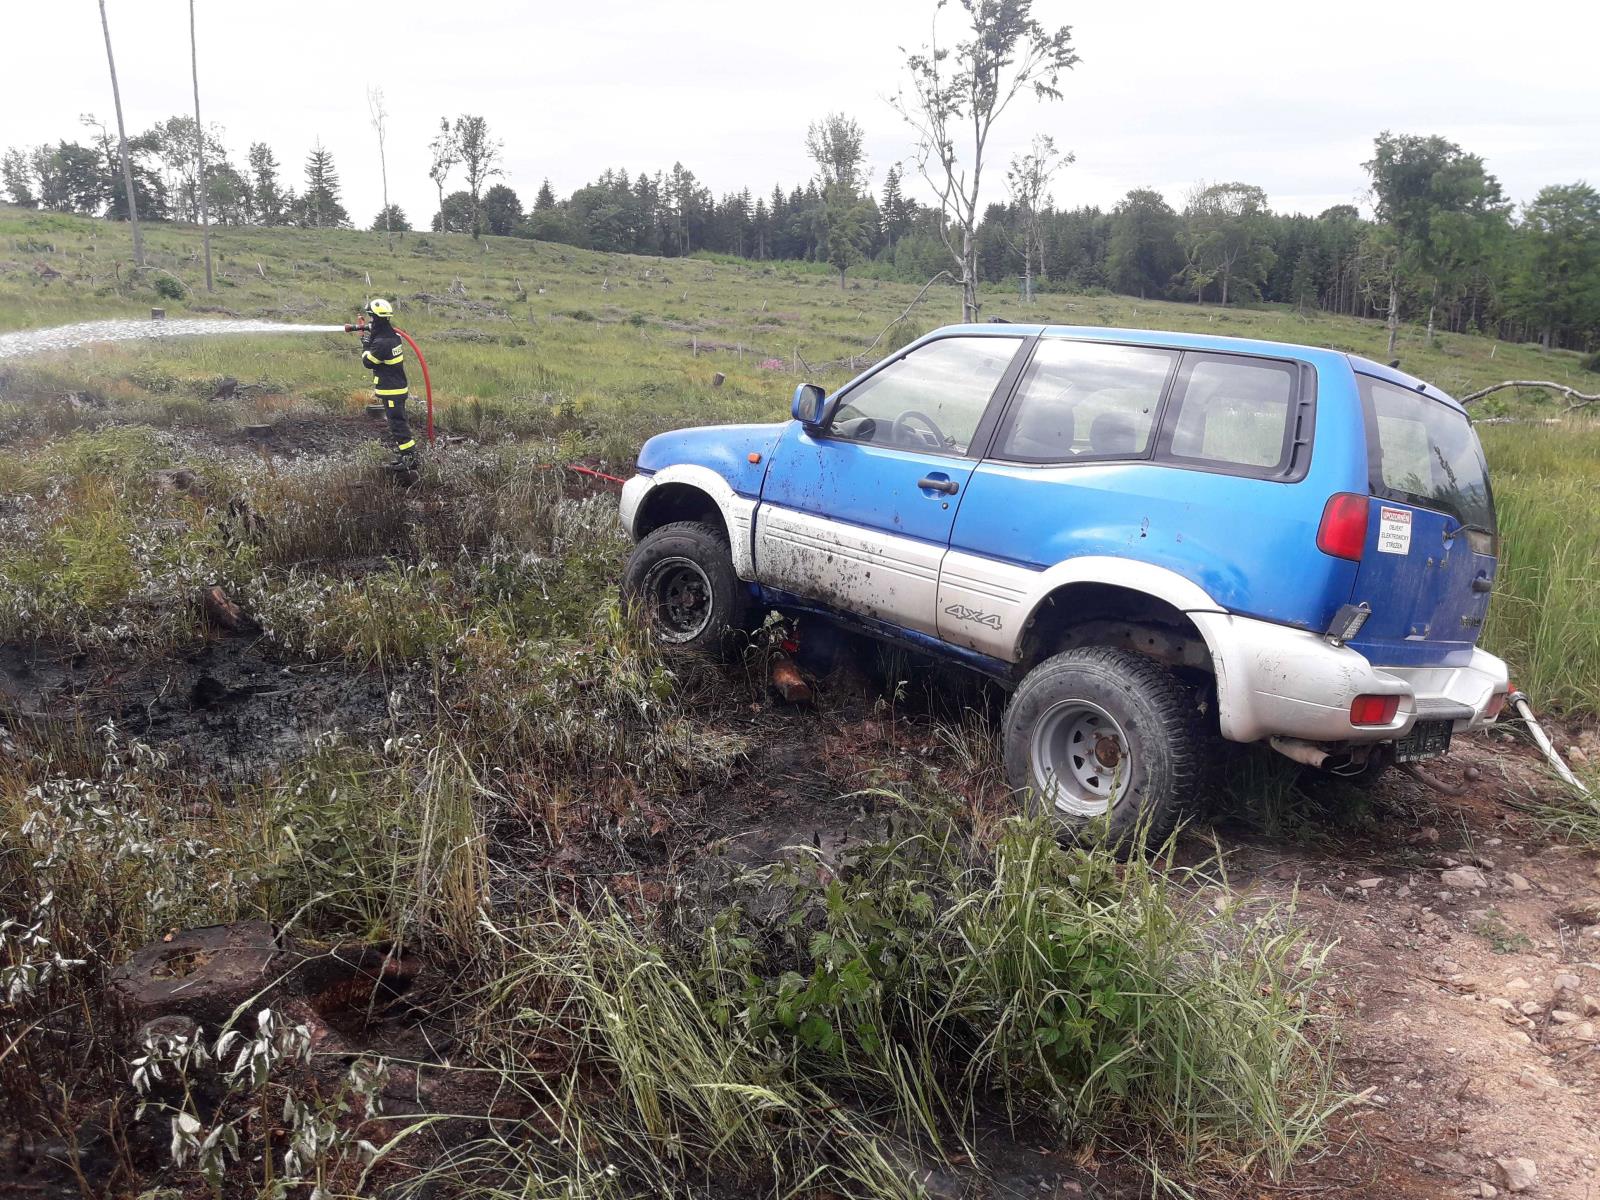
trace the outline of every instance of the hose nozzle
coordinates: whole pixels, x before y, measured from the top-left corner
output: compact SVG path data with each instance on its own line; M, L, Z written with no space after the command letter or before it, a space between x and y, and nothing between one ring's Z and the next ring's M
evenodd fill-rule
M360 333L367 333L368 327L364 320L354 324L344 324L343 331L347 333L355 332Z

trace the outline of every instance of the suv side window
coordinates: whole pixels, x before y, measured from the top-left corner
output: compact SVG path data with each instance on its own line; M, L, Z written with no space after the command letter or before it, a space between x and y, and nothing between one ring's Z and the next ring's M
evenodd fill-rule
M843 395L827 430L831 437L893 448L964 456L997 386L1016 355L1021 338L1000 336L945 337L925 344L873 374Z
M1006 461L1052 463L1087 460L1142 458L1148 455L1160 402L1179 359L1177 351L1139 346L1048 339L1040 341L1015 398L1003 420L992 456Z
M1163 424L1159 457L1234 473L1267 477L1281 475L1289 466L1293 455L1297 388L1297 371L1288 362L1235 355L1186 354Z

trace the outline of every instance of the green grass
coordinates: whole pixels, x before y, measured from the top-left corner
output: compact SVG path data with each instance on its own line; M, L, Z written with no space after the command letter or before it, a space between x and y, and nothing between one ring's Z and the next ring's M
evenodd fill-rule
M1557 426L1531 425L1486 426L1481 429L1491 467L1502 549L1497 584L1484 632L1484 645L1507 658L1515 681L1531 698L1537 711L1548 706L1591 715L1600 711L1600 529L1592 518L1595 499L1600 493L1600 425L1569 422Z
M785 411L797 354L824 383L842 382L878 332L911 303L916 287L858 279L842 294L831 274L801 263L761 264L705 259L646 259L496 237L475 244L466 235L408 234L390 256L380 235L333 231L226 229L215 231L218 290L167 302L128 272L127 229L119 225L0 207L0 332L114 315L146 315L154 302L176 316L224 309L245 316L309 323L349 321L369 291L396 300L401 324L419 338L438 383L441 422L451 430L577 431L608 457L622 461L648 433L691 421L777 418ZM226 374L337 404L356 402L364 393L347 337L199 339L152 349L118 346L39 370L42 381L67 380L69 388L134 379L149 394L173 397ZM990 309L1020 319L1209 332L1339 347L1383 359L1385 332L1379 323L1271 307L1226 309L1107 296L1044 296L1026 312L996 292ZM1399 351L1406 368L1458 393L1507 378L1546 378L1583 386L1580 356L1447 333L1428 342L1422 330L1407 328ZM187 226L156 226L147 235L151 263L199 287L199 231ZM910 321L916 331L958 319L956 291L937 287ZM1524 409L1528 403L1508 395L1491 404ZM45 283L35 271L41 263L62 274ZM715 371L728 377L721 389L710 386Z
M1120 868L1105 854L1063 850L1045 827L1012 825L991 852L972 858L952 840L945 814L908 812L900 837L863 848L839 872L807 864L771 872L764 883L790 899L778 914L758 890L759 917L730 909L704 934L651 942L615 908L590 917L569 911L497 929L504 960L488 993L503 1070L538 1107L587 1132L638 1186L668 1193L690 1162L758 1191L787 1195L808 1181L858 1195L898 1195L908 1165L922 1155L971 1157L979 1104L999 1108L1072 1149L1119 1149L1184 1172L1283 1171L1337 1108L1318 1022L1308 1006L1321 958L1278 910L1236 902L1209 909L1189 897L1218 881L1202 872L1161 874L1141 861ZM601 1104L573 1104L580 1080L597 1072L613 1084ZM465 1150L466 1163L497 1153L494 1140ZM565 1073L549 1073L553 1054L568 1063Z

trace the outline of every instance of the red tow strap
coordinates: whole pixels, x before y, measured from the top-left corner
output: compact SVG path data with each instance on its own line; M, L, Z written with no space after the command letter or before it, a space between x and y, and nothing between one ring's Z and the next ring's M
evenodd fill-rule
M626 484L626 480L616 476L574 464L566 464L569 469L583 475L600 479L620 486Z

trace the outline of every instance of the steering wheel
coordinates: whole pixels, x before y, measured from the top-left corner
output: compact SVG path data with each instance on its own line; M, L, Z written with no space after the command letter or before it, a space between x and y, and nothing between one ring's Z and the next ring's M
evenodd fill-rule
M918 441L942 449L952 444L933 419L919 410L908 409L900 413L894 420L893 429L897 440ZM915 429L910 423L913 418L926 426L926 430Z

